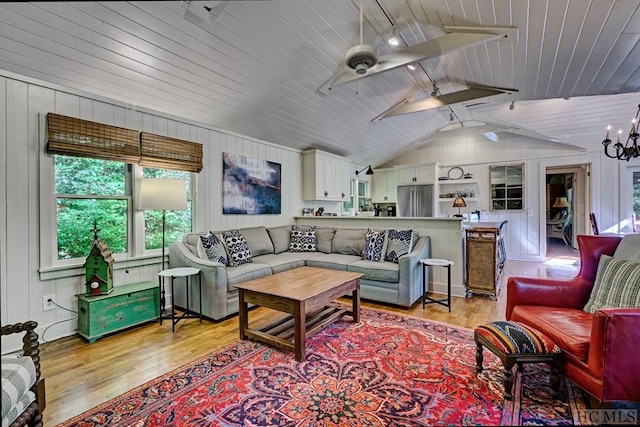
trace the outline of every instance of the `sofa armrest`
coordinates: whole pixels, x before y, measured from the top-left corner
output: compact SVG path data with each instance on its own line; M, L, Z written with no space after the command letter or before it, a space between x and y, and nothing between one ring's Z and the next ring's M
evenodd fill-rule
M403 255L399 257L399 305L406 307L410 307L422 294L422 267L419 261L421 259L430 257L430 236L421 236L416 244L410 253Z
M598 310L594 313L592 325L589 351L587 361L589 369L597 377L602 379L603 401L617 400L627 400L640 401L640 370L638 366L640 359L638 355L638 344L640 340L640 308L618 308Z
M200 269L201 273L203 300L203 313L209 317L218 320L226 317L226 304L228 291L227 270L223 264L200 258L193 254L183 242L172 242L169 246L169 268L186 267L191 267Z
M559 280L538 278L522 277L509 277L507 284L506 319L510 320L513 309L516 305L528 305L582 309L588 300L593 284L580 277L567 280Z

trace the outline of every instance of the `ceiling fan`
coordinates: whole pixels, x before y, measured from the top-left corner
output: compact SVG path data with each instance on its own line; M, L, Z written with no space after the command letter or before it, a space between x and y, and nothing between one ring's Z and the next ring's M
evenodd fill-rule
M335 87L355 80L391 70L428 59L435 58L453 51L499 39L517 39L518 33L517 27L472 27L444 26L445 35L388 54L378 55L378 51L373 45L363 43L363 9L361 0L360 5L360 44L352 47L345 54L343 67L330 79L318 88L319 92L326 95Z

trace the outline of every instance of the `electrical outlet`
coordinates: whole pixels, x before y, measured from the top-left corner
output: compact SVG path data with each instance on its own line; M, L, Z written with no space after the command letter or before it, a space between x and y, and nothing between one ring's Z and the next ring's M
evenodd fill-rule
M47 295L42 297L43 311L48 311L53 310L56 308L55 301L55 295Z

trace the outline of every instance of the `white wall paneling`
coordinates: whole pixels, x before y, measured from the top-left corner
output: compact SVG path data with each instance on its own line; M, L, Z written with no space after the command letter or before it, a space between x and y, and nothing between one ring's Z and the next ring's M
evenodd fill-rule
M302 203L301 168L301 153L297 150L184 120L147 110L138 110L119 102L93 98L86 94L10 76L2 75L0 82L0 163L4 166L0 178L0 274L2 324L36 320L40 334L49 326L44 339L48 340L73 333L77 325L73 314L61 309L42 312L42 296L55 293L57 303L72 310L77 308L75 295L83 290L83 271L80 264L51 268L55 261L56 250L52 237L55 232L55 195L52 157L45 154L46 137L44 133L46 113L51 112L202 143L204 151L204 168L194 181L194 195L197 199L194 214L194 230L228 229L262 225L271 226L293 223L293 216L299 214ZM282 210L280 215L222 215L222 152L230 152L279 163L282 167ZM143 238L133 242L133 257L116 261L115 276L116 286L145 280L156 281L161 261L152 251L143 257ZM141 212L136 211L134 221L143 221Z

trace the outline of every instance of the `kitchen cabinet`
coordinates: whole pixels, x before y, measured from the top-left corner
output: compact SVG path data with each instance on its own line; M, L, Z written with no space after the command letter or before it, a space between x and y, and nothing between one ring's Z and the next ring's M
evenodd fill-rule
M498 210L524 210L524 164L509 164L503 165L490 166L490 188L491 192L490 209L495 211Z
M397 176L397 185L416 184L434 184L436 180L437 163L431 163L430 164L426 164L403 166L396 166Z
M343 157L330 153L314 149L312 150L307 150L303 152L303 199L310 201L314 200L321 201L349 201L349 185L350 161Z
M397 200L397 174L395 169L376 169L375 173L372 177L372 203L395 203Z

